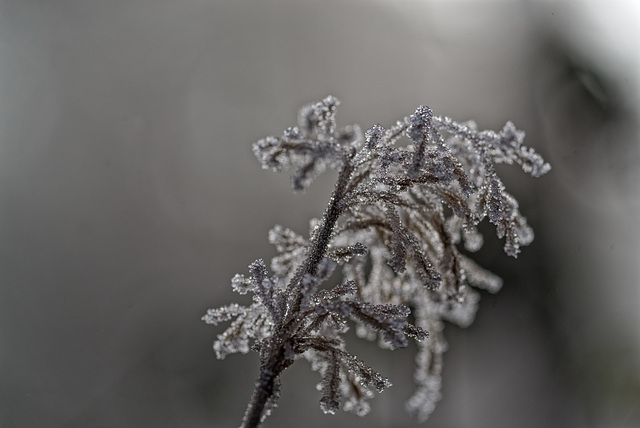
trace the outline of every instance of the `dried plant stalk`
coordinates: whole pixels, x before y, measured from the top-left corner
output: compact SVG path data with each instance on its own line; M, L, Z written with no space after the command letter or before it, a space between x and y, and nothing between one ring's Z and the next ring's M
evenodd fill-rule
M440 398L442 354L448 348L442 333L444 320L466 327L473 321L479 296L470 286L497 293L503 282L460 252L459 244L471 253L482 247L482 237L476 227L486 217L496 228L498 238L504 238L504 252L513 257L533 239L533 233L494 169L495 163L518 164L535 178L551 169L535 151L522 145L524 134L509 121L500 132L477 130L474 123L457 123L446 117L435 116L427 106L420 106L415 113L386 130L377 124L363 134L357 125L338 129L334 118L339 101L332 96L301 108L298 126L287 129L281 137L267 137L254 144L254 153L263 166L277 171L295 169L291 182L295 190L305 190L317 175L329 167L339 170L338 179L322 219L312 221L309 239L281 226L274 226L268 237L279 253L271 262L271 274L261 258L249 266L249 276L235 275L231 285L239 294L253 293L253 303L247 307L233 304L209 310L202 320L213 325L234 319L229 328L219 335L213 346L218 357L255 350L260 353L260 372L242 427L257 427L264 421L279 398L281 373L299 357L306 358L321 376L321 410L330 414L341 408L364 416L369 410L368 398L390 386L391 382L348 352L342 336L353 322L358 336L379 341L381 347L393 349L406 346L411 338L418 342L415 373L416 390L405 406L420 421L426 420ZM336 269L341 268L343 282L330 288L324 284ZM404 148L395 143L405 135L410 141ZM406 321L412 311L416 324Z

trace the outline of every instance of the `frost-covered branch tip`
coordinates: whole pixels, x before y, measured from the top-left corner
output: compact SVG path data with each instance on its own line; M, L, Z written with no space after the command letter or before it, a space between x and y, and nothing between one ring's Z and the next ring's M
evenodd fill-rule
M269 240L278 252L268 267L261 258L249 265L249 277L239 273L232 280L232 289L241 294L253 293L253 302L247 306L232 304L208 311L203 320L211 324L233 321L213 344L218 357L255 350L260 354L260 374L242 426L259 426L274 406L280 393L280 374L296 360L304 357L320 375L320 409L329 414L341 409L363 415L369 411L371 396L391 386L390 381L349 352L343 334L353 326L360 337L378 341L382 348L393 349L406 346L411 338L418 342L415 373L416 392L408 399L406 409L421 421L427 418L439 400L442 356L447 346L443 334L443 320L467 327L473 320L479 296L474 287L497 293L502 285L502 280L475 263L467 253L479 251L484 241L476 226L486 218L494 226L507 254L514 257L533 239L533 232L495 170L494 164L516 164L535 178L551 169L533 149L523 146L524 133L508 122L500 132L478 130L472 122L464 124L434 114L427 106L420 106L415 112L387 129L378 124L363 133L357 125L337 128L335 117L338 100L333 96L301 108L297 125L286 129L282 135L266 137L254 144L253 151L263 167L277 171L292 169L292 188L304 191L327 167L339 170L339 177L322 218L313 220L307 237L279 225L269 231ZM405 136L408 144L395 144ZM407 320L412 312L414 324Z

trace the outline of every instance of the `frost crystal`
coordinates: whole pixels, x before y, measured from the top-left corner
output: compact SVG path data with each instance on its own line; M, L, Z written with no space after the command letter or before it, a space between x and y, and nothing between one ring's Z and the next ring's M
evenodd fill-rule
M213 344L218 357L255 350L260 354L261 373L242 426L258 426L275 406L279 393L279 375L298 358L306 358L320 375L320 408L326 413L335 413L339 408L362 416L370 410L369 398L392 385L389 380L348 352L343 334L354 324L357 336L378 341L382 348L393 349L406 346L411 338L418 342L415 373L416 390L405 406L419 421L427 418L440 398L442 359L447 346L443 333L444 320L464 327L472 324L480 295L473 288L497 292L503 281L478 265L462 251L476 252L484 245L477 227L485 218L494 225L508 255L513 256L533 240L533 232L495 171L495 163L516 164L536 178L551 169L534 150L523 146L524 133L508 122L500 132L478 130L473 122L461 123L436 115L425 105L386 130L377 124L363 134L358 125L337 129L335 117L338 100L331 96L301 108L297 126L287 128L281 137L269 136L257 142L252 149L263 167L279 171L292 168L292 188L303 190L326 168L337 168L340 175L322 219L312 219L309 239L279 225L269 231L269 239L279 254L271 260L272 275L261 258L249 265L249 276L238 274L232 280L233 290L241 294L253 293L253 303L248 307L232 304L208 311L203 320L211 325L233 320L229 328ZM329 286L336 270L342 273L342 281ZM405 147L394 145L403 135L410 140ZM414 323L407 321L412 312Z

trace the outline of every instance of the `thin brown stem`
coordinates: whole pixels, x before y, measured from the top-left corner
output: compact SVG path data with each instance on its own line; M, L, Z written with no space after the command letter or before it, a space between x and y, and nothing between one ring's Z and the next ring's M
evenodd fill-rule
M278 377L294 361L286 356L286 348L291 346L291 340L298 329L300 308L303 297L303 293L299 284L305 274L315 275L319 264L325 255L331 240L338 219L342 212L340 206L353 169L350 158L345 157L344 163L340 171L338 181L332 195L318 232L312 237L310 250L304 264L304 268L299 269L300 275L296 275L289 287L296 287L297 291L284 322L280 325L275 327L274 340L268 350L261 369L260 375L255 384L255 388L251 400L245 413L242 428L255 428L260 426L264 417L268 402L273 398L276 391Z
M255 384L255 388L250 402L247 408L241 428L256 428L260 426L264 417L267 404L276 392L278 376L293 362L285 357L284 352L284 346L280 346L269 358L266 364L261 367L261 373Z

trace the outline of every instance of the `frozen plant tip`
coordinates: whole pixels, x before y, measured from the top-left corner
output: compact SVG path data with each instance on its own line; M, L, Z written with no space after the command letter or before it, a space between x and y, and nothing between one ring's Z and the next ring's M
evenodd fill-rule
M211 325L232 320L228 329L218 336L213 347L219 359L231 353L257 351L260 357L260 373L241 426L258 427L267 417L279 398L281 373L301 356L320 374L321 408L325 413L334 413L340 408L363 416L370 410L368 399L392 385L390 381L347 351L343 334L353 325L358 336L379 341L380 347L392 349L405 347L412 338L418 346L414 379L417 388L405 408L420 421L426 420L440 398L442 356L447 347L443 334L443 320L467 327L474 318L479 295L471 287L497 292L502 284L501 279L481 267L459 250L478 251L483 242L477 226L486 217L495 227L499 238L504 238L504 251L514 258L534 237L514 198L507 193L493 166L498 163L515 164L536 178L551 169L535 151L522 145L524 134L509 121L500 132L477 130L474 123L457 123L447 117L436 116L425 105L387 130L378 124L363 133L357 125L338 129L334 118L339 101L331 96L301 108L297 126L288 128L281 137L270 136L257 142L252 149L263 167L279 171L293 168L292 187L303 191L326 167L339 170L337 182L322 218L312 220L308 239L280 225L269 231L269 240L279 252L270 262L270 272L262 258L249 265L249 276L238 274L232 280L233 289L241 294L253 293L252 305L233 304L210 310L202 319ZM326 284L336 269L340 269L342 281L336 284ZM395 145L403 136L409 140L404 146ZM412 311L414 325L407 320Z

